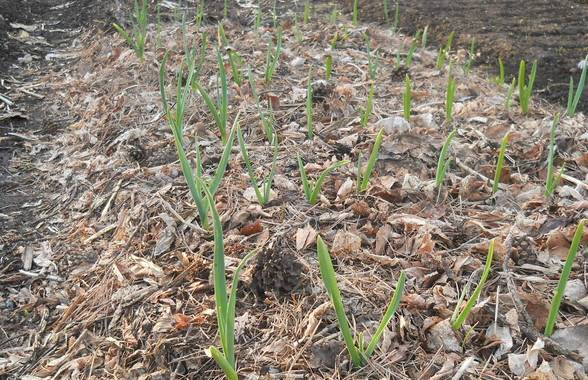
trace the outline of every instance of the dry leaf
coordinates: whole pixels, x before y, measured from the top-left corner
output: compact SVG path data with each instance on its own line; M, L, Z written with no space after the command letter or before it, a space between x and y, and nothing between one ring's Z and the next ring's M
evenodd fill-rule
M316 230L308 225L303 228L298 228L296 234L296 250L300 251L307 248L311 245L315 243L317 234Z
M359 252L361 249L361 238L353 233L341 230L336 233L333 243L332 248L332 253L336 255L343 254L353 254Z
M253 222L246 225L239 230L242 235L249 236L259 233L263 230L263 226L260 220L257 220Z

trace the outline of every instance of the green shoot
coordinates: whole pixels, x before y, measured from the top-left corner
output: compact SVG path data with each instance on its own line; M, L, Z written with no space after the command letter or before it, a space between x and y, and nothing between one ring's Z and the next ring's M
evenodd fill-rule
M359 192L363 192L367 191L371 177L375 168L376 163L378 158L380 149L383 140L384 130L383 127L378 133L375 139L374 143L368 162L367 166L363 174L359 173L358 177L360 178L358 190Z
M359 22L359 0L354 0L353 7L352 21L352 25L355 27L357 27Z
M516 87L516 78L513 78L508 90L507 95L505 102L505 106L507 110L510 110L513 95L515 87Z
M440 70L445 66L445 62L447 57L447 55L443 47L441 47L438 53L437 59L436 62L436 67L439 71Z
M447 170L449 166L451 160L449 157L449 152L452 140L457 132L457 129L453 129L449 134L444 143L441 150L438 162L436 173L436 187L439 188L443 185Z
M302 182L305 196L309 203L313 205L318 202L320 192L325 181L327 177L335 170L336 170L350 162L346 160L336 162L332 164L320 174L316 182L312 182L308 177L301 158L298 153L297 159Z
M386 23L388 23L389 19L389 0L385 0L383 1L384 15Z
M449 76L446 93L446 101L445 105L446 111L446 120L450 122L453 118L453 113L454 101L456 92L457 84L455 79L451 76Z
M303 17L303 22L304 24L308 24L310 21L311 9L311 5L309 1L308 1L304 4Z
M447 40L445 46L441 47L437 58L436 66L438 70L441 70L445 65L445 63L450 54L453 42L455 36L455 32L451 32L449 35Z
M223 15L223 16L225 19L228 18L229 12L229 0L224 0Z
M277 0L273 0L272 9L272 13L271 11L272 17L272 21L274 29L278 29L279 21L279 16L277 10Z
M299 25L298 17L295 13L294 15L294 24L292 28L293 32L294 35L296 40L299 44L303 42L304 40L304 34L301 29L300 30L298 23Z
M330 24L335 25L337 24L338 19L340 12L335 4L334 6L333 4L333 8L329 16L329 20Z
M183 145L185 108L186 102L190 94L191 86L187 84L193 80L194 71L194 62L192 58L188 62L188 74L185 87L182 85L183 77L182 66L181 64L177 74L177 88L175 112L172 112L168 104L167 94L165 90L165 68L168 57L167 53L161 63L159 75L160 92L165 116L171 128L181 168L185 178L191 195L196 205L202 226L208 228L208 218L209 204L202 194L204 189L199 185L205 181L202 178L202 161L200 158L200 152L198 144L196 144L196 150L197 166L195 171L192 167ZM218 165L209 190L213 194L215 194L224 176L229 160L234 139L234 128L232 128L225 145L221 159ZM238 115L235 121L238 122Z
M229 41L225 31L222 23L218 23L217 33L219 45L220 46L224 48L227 48L229 44Z
M156 6L156 50L160 49L161 43L161 32L162 34L161 17L160 6L159 1Z
M254 171L242 132L239 126L237 126L237 135L240 148L253 189L260 204L264 205L268 203L270 199L271 188L273 181L275 175L278 155L278 147L277 136L274 132L272 141L273 151L273 159L270 172L266 178L264 178L260 187L259 185Z
M373 81L372 83L369 90L365 109L362 111L360 120L360 124L363 128L367 127L368 122L371 115L373 111L373 102L375 87Z
M496 77L495 80L498 85L504 85L505 83L505 68L504 63L501 57L498 58L499 68L499 76Z
M368 59L368 70L369 76L372 81L376 80L377 76L377 72L379 65L379 61L380 59L377 50L373 52L371 51L370 40L369 36L367 34L365 35L367 51Z
M211 208L214 230L214 245L213 266L214 288L218 330L221 342L222 352L217 348L212 346L208 350L209 353L223 371L229 380L239 380L236 369L235 346L235 314L238 283L240 275L245 265L253 256L256 252L255 250L250 252L241 260L234 273L230 292L227 292L227 283L225 269L225 258L223 232L221 220L214 201L214 196L204 183L199 183L205 193Z
M394 21L391 28L392 33L396 33L399 29L400 19L400 15L399 4L397 0L395 8L395 12Z
M405 86L403 96L403 113L405 120L409 121L410 122L411 113L412 93L412 82L409 76L407 75L406 74L404 85L405 83Z
M526 84L526 62L522 60L519 67L518 83L519 93L519 101L522 113L527 115L529 108L529 106L534 84L537 70L537 61L534 61L532 67L531 72L528 78L530 80Z
M306 113L307 135L307 139L313 139L314 135L313 109L313 91L311 79L312 77L312 73L309 73L307 84L306 99L306 108L305 106Z
M230 62L232 74L233 79L238 86L241 86L243 82L242 65L243 67L244 62L242 58L237 51L229 47L228 52L229 62Z
M335 32L335 33L331 39L330 42L330 46L331 50L336 50L337 48L337 44L340 38L340 36L338 32Z
M398 51L396 52L395 65L395 70L399 70L402 65L402 59L401 61L400 51Z
M202 25L202 23L204 19L204 8L205 4L204 1L200 1L198 5L197 10L196 8L195 22L196 29L199 30Z
M452 326L455 331L461 328L467 319L472 309L475 305L482 291L491 269L494 252L495 239L492 239L490 243L486 261L481 278L472 295L461 312L459 314L452 322ZM457 305L457 308L461 308L461 303Z
M453 30L449 35L444 49L445 49L446 54L450 54L452 48L453 40L454 42L455 33Z
M572 117L574 116L583 91L585 86L586 77L586 73L588 69L588 55L584 61L584 62L580 78L578 84L578 86L574 95L574 81L572 77L570 77L570 84L568 98L567 108L566 112L567 116Z
M581 243L584 231L586 220L581 220L576 230L560 277L556 291L552 300L549 314L546 326L543 334L550 337L553 333L560 307L575 258Z
M227 143L227 133L226 128L228 120L228 88L227 77L223 59L219 50L217 48L217 61L219 69L219 74L221 89L219 98L216 104L215 103L210 95L198 80L194 80L192 83L197 89L212 115L219 130L221 135L221 139L223 143Z
M317 253L319 261L319 265L322 279L336 314L339 326L352 362L355 367L362 367L372 355L381 339L384 332L394 315L399 306L401 298L406 282L406 276L404 272L401 272L394 292L383 316L375 332L366 348L361 337L361 335L356 339L346 316L345 310L340 290L337 283L336 275L327 246L322 237L318 236L317 241Z
M413 40L406 57L405 66L409 69L412 64L413 60L415 52L416 52L417 44L417 40Z
M558 179L556 178L555 171L554 162L557 145L555 140L556 138L556 130L561 116L557 113L554 117L550 131L550 139L547 162L547 173L545 189L544 195L549 198L553 194L558 183Z
M276 70L278 66L282 50L282 32L281 28L278 28L277 33L277 41L275 47L271 41L268 47L266 62L265 77L265 82L270 83Z
M424 48L427 46L428 34L428 30L429 26L427 24L424 29L421 38L421 47Z
M144 61L145 46L147 41L147 36L148 18L149 12L148 7L149 5L148 0L141 0L140 4L138 0L135 0L134 5L134 21L132 29L130 33L123 27L115 23L112 24L115 29L132 48L141 62Z
M261 28L263 15L262 10L261 0L258 0L257 8L256 9L254 23L254 27L255 31L257 31Z
M248 74L248 79L252 94L256 104L261 121L263 129L265 135L268 139L268 141L272 141L274 132L273 121L274 123L273 115L270 108L267 114L261 105L261 103L256 87L256 83L250 68Z
M472 39L468 52L468 56L464 66L464 71L467 76L470 73L471 69L476 57L476 43L475 39Z
M326 80L328 81L330 80L332 76L333 58L331 54L327 54L325 57L325 64Z
M503 168L506 150L508 146L509 141L511 137L511 133L507 132L503 138L501 144L497 161L496 169L493 184L492 190L492 194L494 194L498 191Z

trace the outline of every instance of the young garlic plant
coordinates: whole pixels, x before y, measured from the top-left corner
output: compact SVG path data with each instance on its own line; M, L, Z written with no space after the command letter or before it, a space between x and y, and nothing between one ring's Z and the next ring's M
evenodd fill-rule
M213 117L220 132L222 142L227 143L228 104L228 84L226 71L221 53L219 49L217 49L217 60L219 71L218 77L220 81L220 95L216 103L212 99L211 95L209 94L198 80L194 79L192 82L194 87L197 89Z
M256 84L251 68L249 68L248 75L248 81L251 89L252 95L255 101L258 112L261 120L263 131L269 142L273 141L274 127L274 119L272 110L271 105L267 111L262 107L258 92L257 91Z
M461 311L462 303L465 293L465 288L451 319L452 326L454 330L459 330L463 325L467 319L473 308L476 304L488 277L491 269L494 252L495 241L493 238L490 243L485 265L483 271L481 278L472 295Z
M548 150L547 167L547 173L545 189L544 193L546 197L551 197L555 191L561 177L556 175L554 163L557 145L556 144L556 131L560 120L560 116L558 112L554 117L550 131L550 141Z
M360 120L360 125L364 128L366 128L370 118L373 111L373 101L375 90L375 86L373 82L372 82L369 90L365 108L362 110Z
M507 147L511 137L511 133L507 132L503 138L501 142L495 173L492 189L492 194L494 194L498 191L502 174L506 152Z
M228 380L238 380L235 350L235 322L237 291L240 275L246 263L256 254L255 250L251 251L241 260L234 273L230 291L227 291L227 281L225 271L225 258L223 232L222 225L219 214L216 208L213 195L204 182L199 184L203 188L207 200L211 207L211 211L214 229L213 277L215 301L218 329L218 333L220 338L222 351L216 347L212 346L206 350L206 354L212 357L217 364L224 372Z
M144 62L144 56L147 39L149 11L148 10L149 4L148 0L140 0L142 1L135 0L134 3L134 14L133 12L134 22L130 32L120 25L115 23L112 24L115 29L132 48L141 62Z
M314 182L309 179L300 154L297 154L297 160L298 164L304 192L306 199L312 206L318 202L321 189L328 176L334 171L350 162L347 160L338 161L333 163L319 175L318 179Z
M268 48L266 60L265 79L265 83L270 83L276 70L278 66L280 57L282 52L282 44L283 34L281 28L278 28L277 30L276 43L275 47L271 41Z
M247 172L250 178L251 184L254 190L259 203L263 206L270 201L271 189L276 171L279 145L277 139L277 135L274 131L272 135L273 158L271 168L269 174L261 181L261 185L259 185L249 154L243 134L239 126L237 126L237 136L242 156L245 163Z
M346 347L354 366L358 368L364 366L372 355L381 339L385 330L392 319L400 304L406 281L406 276L404 272L401 272L397 282L395 290L380 322L370 341L366 346L361 336L356 339L347 318L340 290L338 286L335 273L328 248L322 237L317 236L317 252L321 276L337 317L339 328L343 336Z
M588 68L588 56L582 61L582 70L580 78L575 93L574 92L574 81L572 77L570 77L570 81L566 114L567 116L572 117L575 115L577 106L578 106L581 96L585 86L586 79L586 75Z
M362 173L360 169L361 165L361 156L359 157L358 164L358 191L361 193L365 192L369 187L371 177L375 168L382 142L383 142L384 129L382 128L378 133L374 141L374 143L366 168Z
M195 71L193 54L189 55L187 65L187 79L183 81L183 65L180 65L176 77L177 85L175 110L171 109L168 103L168 98L165 87L166 63L169 56L166 54L161 62L159 76L160 88L160 92L165 116L172 131L176 148L182 171L192 198L197 208L201 224L205 229L209 228L209 224L208 215L210 206L207 200L203 195L204 190L201 184L205 183L199 146L196 142L196 169L192 167L185 150L183 141L184 137L184 124L186 103L190 95L191 89L190 83L192 82ZM211 183L207 185L208 191L214 195L219 187L224 176L231 152L234 139L234 127L229 135L220 160Z
M449 134L446 139L442 147L438 161L435 180L436 187L440 189L444 182L447 170L449 167L451 160L449 157L449 152L452 140L457 132L457 129L453 129Z
M405 83L404 81L405 86L403 96L403 115L406 121L410 122L411 113L412 93L412 82L410 78L407 73L405 79Z
M552 300L549 314L546 326L543 334L550 337L553 333L558 314L565 291L576 255L579 249L582 239L586 222L585 218L584 220L581 220L576 230L560 277L557 288Z
M519 94L519 101L522 113L527 114L528 112L533 89L536 75L537 71L537 61L534 61L532 67L531 72L528 78L528 84L525 77L526 73L526 62L522 60L519 66L518 84Z

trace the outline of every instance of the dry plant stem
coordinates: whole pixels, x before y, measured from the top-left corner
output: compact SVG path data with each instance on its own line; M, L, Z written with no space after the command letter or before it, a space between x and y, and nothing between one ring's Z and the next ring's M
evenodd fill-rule
M471 168L466 165L457 158L455 160L457 166L464 170L470 174L478 176L481 179L488 182L491 186L494 186L494 181L491 179L478 172ZM506 189L506 185L498 183L498 187L499 189L504 190Z
M512 253L512 230L505 240L504 244L506 249L506 252L503 263L503 270L508 290L510 294L519 317L518 321L519 327L524 336L528 338L530 341L534 342L538 339L542 339L545 343L545 349L556 355L563 355L577 362L582 363L582 357L576 353L568 350L552 339L541 334L534 326L534 322L526 310L525 306L521 300L515 283L510 272L509 263ZM499 313L498 318L502 323L507 324L505 317Z

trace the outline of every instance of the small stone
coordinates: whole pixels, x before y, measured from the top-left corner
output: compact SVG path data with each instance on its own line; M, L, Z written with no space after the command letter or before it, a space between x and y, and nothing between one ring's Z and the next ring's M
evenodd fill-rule
M387 134L399 134L404 133L410 130L410 124L403 117L397 116L390 116L392 117L385 118L378 121L375 126L377 130L383 128Z
M353 233L341 230L339 230L335 236L333 244L332 249L333 254L351 254L359 252L361 248L361 238Z
M3 306L4 306L4 309L8 310L12 310L16 308L16 305L14 301L10 299L6 299Z
M305 59L301 57L296 57L290 62L290 66L295 67L293 68L298 68L303 66L305 62Z
M462 348L457 338L449 320L445 319L431 327L427 334L427 344L428 348L431 352L435 352L442 348L446 351L462 353Z
M573 279L568 282L564 294L565 298L571 301L578 301L584 298L587 294L587 290L582 280L580 279Z

